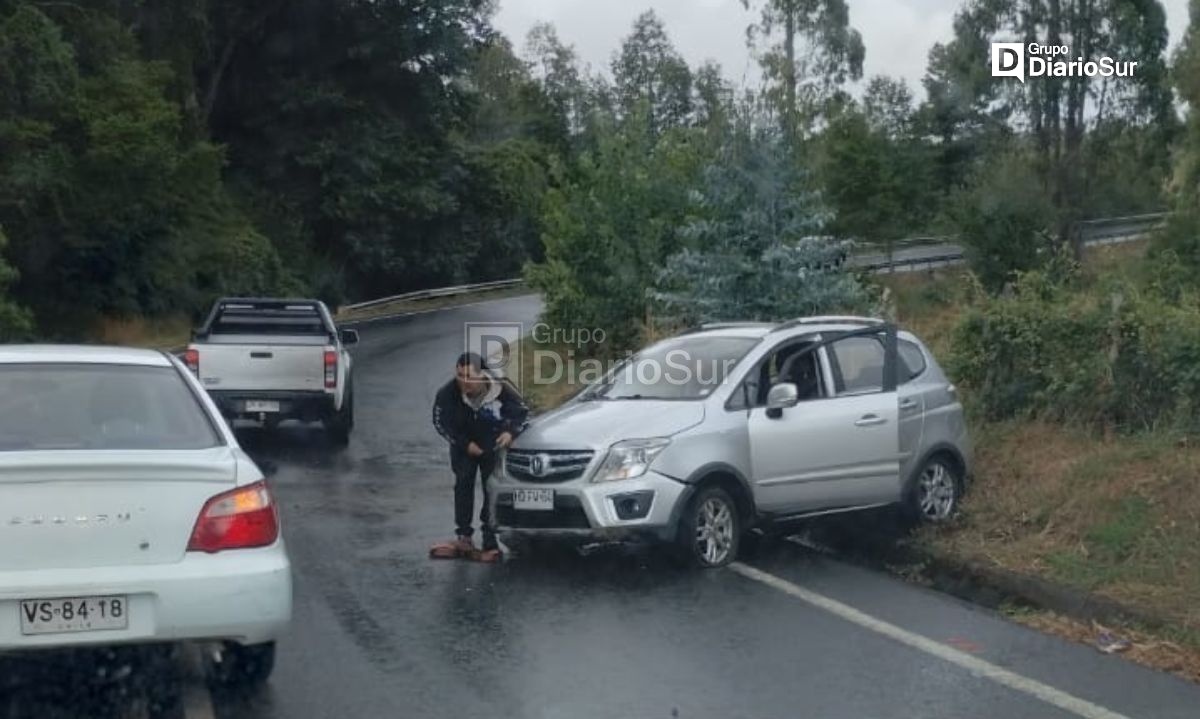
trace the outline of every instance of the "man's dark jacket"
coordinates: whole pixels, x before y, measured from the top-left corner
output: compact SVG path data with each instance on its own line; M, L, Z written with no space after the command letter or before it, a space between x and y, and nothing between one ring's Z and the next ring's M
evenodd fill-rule
M433 407L433 423L439 434L449 441L454 449L465 452L469 443L474 442L486 453L494 452L497 437L505 431L515 436L525 427L528 414L528 409L523 399L509 383L496 379L492 380L501 388L494 400L476 409L466 404L455 380L451 378L437 393Z

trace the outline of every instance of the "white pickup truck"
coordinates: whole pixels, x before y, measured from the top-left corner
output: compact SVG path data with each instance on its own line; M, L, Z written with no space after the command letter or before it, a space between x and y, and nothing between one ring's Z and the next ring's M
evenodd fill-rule
M327 307L317 300L228 298L217 300L204 324L195 331L183 359L228 419L251 419L272 427L286 419L322 422L331 440L337 445L347 444L354 422L353 403L352 358L346 348L359 342L355 329L338 330Z

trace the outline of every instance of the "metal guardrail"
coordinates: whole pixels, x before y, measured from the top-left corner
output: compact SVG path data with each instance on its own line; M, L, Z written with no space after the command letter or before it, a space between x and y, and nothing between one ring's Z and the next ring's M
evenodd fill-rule
M524 279L518 278L450 287L420 290L343 306L339 310L346 311L361 310L400 301L417 301L443 297L447 297L483 291L509 288L524 284Z
M914 271L921 268L930 268L963 264L966 260L966 252L957 243L959 235L905 238L891 243L891 254L881 251L852 256L847 263L852 269L874 273ZM1115 244L1136 240L1164 225L1170 213L1150 213L1146 214L1082 221L1076 224L1083 245L1088 246ZM517 278L449 287L422 290L341 306L340 312L361 310L401 301L417 301L512 287L524 284L524 279ZM908 256L896 257L896 253L912 253ZM921 253L920 248L926 248L929 253Z
M1154 213L1132 216L1084 221L1077 223L1077 229L1084 245L1094 245L1115 244L1132 238L1136 238L1163 227L1169 215L1168 213Z
M873 273L913 271L922 267L936 267L962 264L966 262L966 254L963 249L952 244L959 236L945 236L934 238L913 238L893 242L891 255L880 253L859 256L862 260L855 262L851 260L850 265L856 269ZM1083 246L1098 246L1124 243L1137 240L1165 225L1170 213L1151 213L1129 216L1089 220L1076 223L1076 228ZM897 252L910 252L926 247L931 253L912 254L906 257L896 257Z

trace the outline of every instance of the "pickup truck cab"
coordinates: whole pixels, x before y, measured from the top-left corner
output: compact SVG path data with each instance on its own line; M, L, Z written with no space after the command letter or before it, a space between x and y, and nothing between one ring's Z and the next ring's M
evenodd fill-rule
M271 428L284 420L321 421L334 444L346 445L354 423L353 403L352 357L346 348L359 342L356 330L338 330L327 307L320 301L305 299L271 299L229 298L217 300L203 325L196 330L183 358L227 419L253 419Z

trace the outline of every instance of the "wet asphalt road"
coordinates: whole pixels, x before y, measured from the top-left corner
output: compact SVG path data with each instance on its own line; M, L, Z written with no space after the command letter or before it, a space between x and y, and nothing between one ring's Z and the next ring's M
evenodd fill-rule
M510 559L501 565L430 561L427 547L452 535L451 482L444 443L428 423L434 390L448 378L467 321L533 321L540 306L535 298L516 298L365 325L356 355L357 426L350 446L341 452L328 446L317 429L285 427L272 436L253 429L240 433L249 452L278 468L273 480L295 573L295 618L291 634L281 642L276 673L266 688L249 694L207 693L214 716L224 719L487 716L538 719L804 717L889 718L1200 717L1200 687L1010 623L989 611L783 541L763 548L738 568L706 572L684 571L656 552L602 552L584 558L566 550ZM30 711L24 696L12 700L7 717L118 716L125 698L103 699L104 712ZM164 703L147 712L140 693L137 716L208 718L168 692ZM159 678L142 682L169 688L184 674L168 661ZM70 706L70 692L48 705Z

